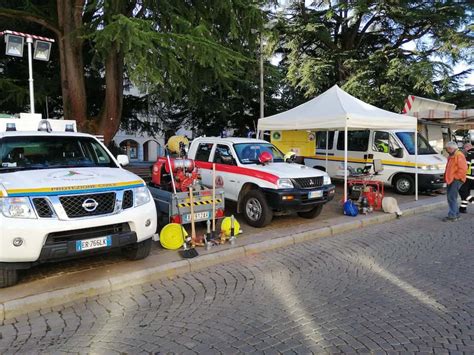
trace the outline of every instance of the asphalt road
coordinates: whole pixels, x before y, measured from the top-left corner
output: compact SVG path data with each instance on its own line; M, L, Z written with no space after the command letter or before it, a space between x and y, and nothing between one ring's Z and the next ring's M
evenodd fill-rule
M378 353L474 353L474 222L472 211L459 222L440 222L446 211L402 219L390 223L297 245L219 266L172 280L165 280L78 302L48 313L36 313L0 325L0 353L59 353L63 352L104 354L113 353L223 353Z

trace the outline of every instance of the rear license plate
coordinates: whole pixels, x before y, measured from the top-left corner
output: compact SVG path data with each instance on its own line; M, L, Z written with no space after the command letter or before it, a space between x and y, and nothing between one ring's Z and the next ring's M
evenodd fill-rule
M310 193L309 191L308 198L310 199L319 198L323 196L323 191L311 191Z
M103 237L84 240L80 240L76 241L76 251L82 251L99 248L110 246L112 245L112 237L110 236L107 236Z
M194 213L194 219L197 223L197 221L201 221L209 219L210 213L207 211L203 212L198 212ZM184 222L190 222L191 220L191 214L185 214L184 217Z

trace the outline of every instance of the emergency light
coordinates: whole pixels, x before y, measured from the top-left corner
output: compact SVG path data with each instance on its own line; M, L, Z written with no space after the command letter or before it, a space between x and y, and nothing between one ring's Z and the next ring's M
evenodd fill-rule
M38 40L35 42L34 55L34 59L39 60L45 61L49 61L50 54L51 50L51 42L50 42Z
M48 132L48 133L52 132L52 129L50 124L47 120L43 119L39 122L38 129L38 131Z
M6 51L6 55L20 57L24 56L23 55L24 41L24 37L10 34L5 35Z
M6 131L16 131L16 124L14 123L6 123Z

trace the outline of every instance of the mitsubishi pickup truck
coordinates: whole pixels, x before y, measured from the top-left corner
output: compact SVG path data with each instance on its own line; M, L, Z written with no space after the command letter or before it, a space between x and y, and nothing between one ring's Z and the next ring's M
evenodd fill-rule
M21 118L19 119L0 119L0 287L12 286L18 279L18 270L29 268L35 264L106 252L119 247L127 257L134 260L145 258L149 253L156 230L157 219L155 205L150 193L143 180L121 167L128 163L128 157L119 155L116 160L102 143L91 135L76 132L75 121Z
M285 214L296 212L303 218L314 218L320 215L324 204L334 198L335 188L328 174L322 171L298 164L286 162L283 153L270 143L263 140L247 138L237 138L199 137L192 141L188 153L188 157L195 160L195 164L200 169L203 185L212 186L213 164L215 164L216 176L216 186L224 189L225 198L237 203L237 212L242 213L247 223L255 227L262 227L268 225L275 214Z

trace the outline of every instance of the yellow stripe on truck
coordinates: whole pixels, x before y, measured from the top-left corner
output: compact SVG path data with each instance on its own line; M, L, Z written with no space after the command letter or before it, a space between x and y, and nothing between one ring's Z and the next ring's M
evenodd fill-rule
M415 167L416 165L415 163L411 162L403 162L388 160L381 160L382 164L391 165L393 165L405 167ZM370 164L373 163L373 159L348 158L348 163L366 163ZM344 157L336 156L328 156L328 161L344 161ZM324 155L317 155L313 156L308 156L304 158L307 158L321 160L326 160L326 156ZM418 163L418 167L426 166L427 164Z

